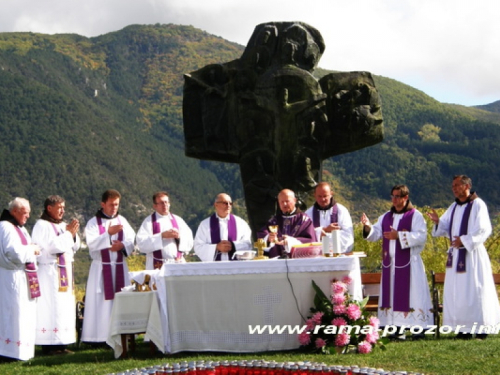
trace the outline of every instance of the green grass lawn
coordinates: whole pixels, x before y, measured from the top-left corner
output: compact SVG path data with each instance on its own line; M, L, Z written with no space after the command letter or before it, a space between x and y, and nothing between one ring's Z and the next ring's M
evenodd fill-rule
M43 356L40 350L36 350L36 356L31 361L4 363L0 363L0 375L19 374L102 374L117 373L132 369L183 361L204 360L218 361L225 360L244 360L257 359L281 362L296 362L300 361L323 362L329 365L357 365L361 367L382 368L389 371L401 370L429 374L475 374L496 373L500 367L500 335L491 335L485 340L455 340L453 334L436 340L432 336L419 341L390 342L384 352L378 349L368 355L356 354L328 355L302 353L298 351L253 353L247 354L188 352L171 355L158 354L151 356L149 344L138 338L136 351L127 359L114 360L113 351L107 348L96 349L83 344L80 348L69 347L76 353L74 355L58 356Z

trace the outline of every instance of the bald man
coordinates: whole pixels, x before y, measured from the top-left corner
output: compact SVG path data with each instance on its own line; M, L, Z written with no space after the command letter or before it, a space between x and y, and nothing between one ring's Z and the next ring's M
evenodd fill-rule
M311 219L296 207L297 199L294 192L289 189L283 189L278 195L278 202L279 208L276 213L258 233L258 238L263 238L269 245L268 255L270 258L279 257L287 257L291 255L290 253L293 246L305 243L315 242L316 236L313 223ZM269 230L273 226L277 226L277 231L274 233Z
M316 186L314 195L316 202L305 212L313 221L315 229L317 242L321 242L323 236L336 230L340 235L340 244L342 253L352 252L354 240L354 236L352 220L349 212L346 207L335 201L333 192L330 186L327 182L321 182Z
M201 222L196 233L194 241L194 250L197 256L203 261L227 261L234 260L233 256L237 250L248 250L252 249L251 230L248 224L241 218L231 213L232 209L232 199L228 194L222 193L216 196L214 203L215 213Z

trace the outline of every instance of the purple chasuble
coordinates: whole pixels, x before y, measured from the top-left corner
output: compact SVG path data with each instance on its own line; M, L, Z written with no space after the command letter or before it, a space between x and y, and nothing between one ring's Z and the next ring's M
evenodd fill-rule
M115 288L113 289L112 267L111 266L110 252L109 248L100 250L101 254L103 273L103 278L104 292L105 300L114 300L114 293L121 291L121 288L125 286L125 280L123 262L123 252L118 250L117 254L117 258L115 266ZM99 229L99 233L103 235L106 231L106 228L102 224L102 220L100 217L96 217ZM118 234L118 240L123 242L123 229Z
M459 236L466 235L468 232L468 225L473 202L473 200L468 202L463 214L459 232ZM458 257L456 269L457 273L466 273L466 251L465 247L458 248ZM452 211L450 224L449 229L449 234L450 242L452 239L452 229L455 211L457 204L455 204ZM448 255L446 264L446 268L451 268L453 260L453 250L448 252Z
M211 244L217 244L221 241L220 230L219 219L215 213L210 217L210 224ZM236 241L237 237L237 232L236 221L234 215L230 214L228 222L228 241L232 242ZM221 261L221 253L216 250L214 257L214 261ZM232 257L235 251L233 244L233 248L228 254L229 260L233 260Z
M33 299L41 296L39 281L37 276L36 267L34 263L25 263L25 271L27 276L30 295L31 298ZM22 245L28 245L27 240L24 234L18 226L14 225L15 228L20 238Z
M313 209L313 224L315 228L320 227L320 211L314 204ZM330 223L337 223L338 221L338 207L335 203L332 207L332 211L330 217Z
M68 288L68 280L65 260L64 253L60 253L56 255L57 257L58 270L59 278L59 292L66 292ZM58 229L54 223L49 223L52 225L57 237L61 234L58 230Z
M261 238L265 237L269 232L268 228L272 225L278 225L278 230L277 235L280 239L284 234L298 239L301 243L313 242L316 238L313 221L303 213L300 212L290 216L283 216L279 214L270 219L267 224L266 229L259 232L257 237ZM269 249L268 257L273 258L277 256L283 256L286 252L285 247L281 245L275 245Z
M392 310L397 311L410 312L410 307L409 303L410 299L410 277L411 269L410 265L411 257L411 253L410 249L402 250L399 240L395 240L395 258L394 256L395 268L393 297ZM382 247L383 252L382 257L382 299L381 308L391 308L390 294L391 288L391 258L389 252L390 240L383 238ZM415 208L405 212L398 225L397 231L411 231L412 225L412 220ZM394 213L391 211L384 216L382 223L382 232L390 232L394 219Z
M154 269L159 269L162 267L164 259L161 249L153 251L153 265ZM151 219L152 221L152 229L153 235L161 232L160 224L157 221L156 212L154 212ZM179 227L173 214L169 214L170 219L172 227L179 231ZM177 237L175 240L177 248L177 258L182 257L182 252L179 251L179 240Z

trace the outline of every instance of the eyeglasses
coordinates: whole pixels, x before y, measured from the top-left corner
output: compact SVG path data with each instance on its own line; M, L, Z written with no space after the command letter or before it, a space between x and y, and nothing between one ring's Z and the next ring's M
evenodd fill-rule
M217 202L215 203L222 204L228 206L232 206L233 203L231 202L219 201L221 202Z
M398 199L403 197L405 196L399 195L391 195L391 198L398 198Z

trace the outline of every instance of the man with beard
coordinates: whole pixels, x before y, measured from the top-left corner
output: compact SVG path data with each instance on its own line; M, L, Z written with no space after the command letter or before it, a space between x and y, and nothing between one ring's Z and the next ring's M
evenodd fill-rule
M326 182L321 182L316 186L314 195L316 200L315 204L308 209L305 213L313 220L316 236L316 241L320 242L324 236L335 231L339 231L340 237L341 252L346 253L352 251L354 240L354 236L352 220L349 212L345 206L335 201L330 185Z
M487 207L485 203L472 189L472 182L470 178L464 175L456 175L452 183L452 191L456 199L441 217L433 210L428 215L435 225L432 232L433 237L442 236L450 238L450 246L447 259L443 298L443 325L450 326L459 331L457 338L468 339L472 337L474 327L488 326L493 327L500 323L500 307L496 290L492 275L491 264L484 243L491 233L492 229ZM476 338L483 339L487 338L488 331L476 331Z
M88 247L92 262L87 283L85 301L85 310L82 334L82 341L85 342L102 344L107 340L109 331L109 322L115 293L120 291L122 287L130 284L127 265L125 257L133 253L134 248L135 232L125 218L118 214L121 196L119 192L111 189L104 192L101 201L101 208L91 220L86 224L85 233Z
M38 301L36 344L41 345L44 354L69 354L73 353L66 349L66 345L75 343L75 299L73 287L73 274L72 265L74 258L74 254L80 247L80 239L77 233L79 228L79 221L74 219L68 224L63 221L63 216L65 212L65 200L57 195L51 195L44 201L44 210L41 217L34 226L32 236L33 242L41 246L41 255L38 259L38 276L40 281L41 295Z
M279 208L276 213L258 233L258 238L263 238L269 245L268 254L269 258L280 257L289 257L293 246L305 243L310 243L315 241L316 237L312 220L296 207L297 199L294 192L289 189L283 189L278 195L278 204Z
M368 240L374 242L382 239L382 278L380 288L378 315L381 326L409 327L418 326L425 328L433 324L432 305L424 265L420 255L424 248L427 237L427 227L422 214L414 208L409 199L409 188L405 185L395 185L391 191L392 206L390 210L379 217L376 224L372 226L366 214L362 213L361 222L364 226L362 235ZM398 329L398 333L393 338L405 339L404 331ZM414 339L422 338L423 334L413 335Z

